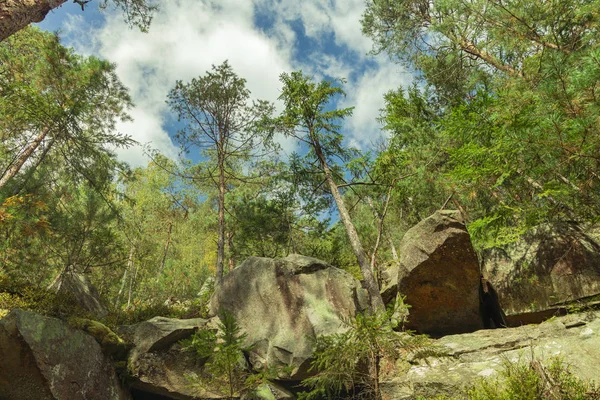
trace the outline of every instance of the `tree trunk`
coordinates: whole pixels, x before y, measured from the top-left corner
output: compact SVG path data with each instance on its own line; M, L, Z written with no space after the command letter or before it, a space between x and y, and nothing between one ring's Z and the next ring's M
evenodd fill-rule
M391 194L389 193L386 201L383 215L380 215L375 206L371 197L367 196L366 198L367 202L370 207L377 222L378 235L377 237L376 244L374 249L371 263L374 268L375 266L375 260L382 234L388 240L391 250L394 261L398 261L399 258L394 244L392 239L388 232L384 228L384 220L387 213L387 209ZM392 187L390 187L390 192L391 192Z
M394 261L398 261L399 259L399 257L395 246L392 238L389 233L389 232L386 231L385 233L386 239L387 239L391 250L392 256Z
M227 235L227 246L229 250L228 271L229 272L231 272L235 267L236 260L233 253L234 249L233 241L234 233L230 231Z
M225 235L225 184L224 161L224 156L221 148L218 156L219 178L219 183L218 214L218 251L217 255L216 278L215 282L218 287L223 282L224 269Z
M19 186L14 190L14 195L18 195L22 191L37 169L41 164L46 157L50 150L53 146L55 142L55 138L53 136L46 145L42 151L40 155L33 166L29 167L26 173L25 179L23 179Z
M115 309L118 309L121 299L122 296L124 292L127 279L127 276L133 265L134 259L134 247L133 244L130 248L130 252L129 254L127 266L125 270L123 275L120 289L117 295L117 297L115 301Z
M331 171L328 165L319 142L317 138L313 136L312 140L314 149L319 160L332 195L333 196L339 212L341 220L344 226L350 242L351 246L359 264L365 287L369 295L370 301L371 312L384 311L385 307L375 278L373 269L367 257L359 238L355 227L352 222L348 211L344 203L336 183L335 182Z
M34 22L41 22L51 10L58 7L68 0L2 0L0 3L0 42L4 40L13 34Z
M160 276L163 271L165 267L168 252L171 241L171 238L173 223L174 222L170 221L169 224L167 240L164 247L163 256L161 262L160 268L158 273L157 276Z
M128 297L127 308L130 308L132 302L134 285L135 285L135 281L137 278L137 274L139 269L135 264L132 260L132 262L130 268L129 277L130 275L129 290Z
M18 157L14 164L10 166L0 179L0 189L2 189L10 179L12 179L20 170L25 163L34 152L39 146L50 131L50 127L44 127L40 133L35 137L34 141L27 146Z

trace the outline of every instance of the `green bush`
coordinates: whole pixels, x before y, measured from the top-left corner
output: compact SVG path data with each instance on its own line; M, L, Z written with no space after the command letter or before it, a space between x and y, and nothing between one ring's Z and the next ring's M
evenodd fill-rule
M181 341L184 348L195 352L197 356L206 361L201 376L187 376L192 386L198 387L199 391L207 391L226 396L231 400L237 395L250 389L246 382L249 374L243 352L249 349L242 346L247 335L242 332L233 314L224 310L219 315L220 320L217 332L209 329L200 330L188 339Z
M450 398L443 396L436 397L435 400L567 400L600 400L600 388L592 382L586 382L576 377L565 363L559 358L552 358L545 365L536 359L530 363L518 362L506 362L498 378L482 378L466 389L463 395Z
M382 371L382 361L400 359L408 352L426 352L432 349L425 337L395 332L392 325L392 316L399 311L395 308L376 315L358 315L353 319L346 321L347 327L346 332L316 337L314 344L314 359L311 366L311 370L316 371L316 375L305 379L302 383L309 391L301 393L299 398L303 400L324 399L362 398L369 399L380 399L379 381Z

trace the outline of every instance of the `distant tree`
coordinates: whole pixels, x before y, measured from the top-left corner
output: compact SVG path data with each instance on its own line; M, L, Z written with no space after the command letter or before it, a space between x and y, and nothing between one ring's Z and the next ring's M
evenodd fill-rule
M47 14L54 9L63 5L67 0L13 0L0 2L0 42L32 23L43 21ZM106 8L111 4L123 10L125 20L130 24L137 26L143 31L147 30L151 21L153 13L157 7L151 3L151 0L96 0L101 1L100 8ZM72 0L83 9L93 0Z
M214 67L203 76L193 79L188 84L178 80L168 97L168 103L173 111L177 113L179 120L187 124L178 133L175 138L180 144L184 152L198 151L200 157L204 157L205 161L195 172L193 179L212 182L218 191L218 232L216 278L217 285L222 282L224 274L225 248L225 202L226 194L232 184L243 179L239 163L252 157L260 146L268 141L263 129L259 129L263 119L271 115L274 106L265 101L250 101L250 93L245 84L245 79L238 77L226 60L223 64Z
M335 180L343 180L343 174L336 160L348 161L353 155L353 151L343 146L343 136L339 131L339 122L352 113L352 108L332 109L330 103L335 96L344 95L343 90L327 80L317 83L301 72L292 72L291 74L283 73L280 78L283 84L281 98L285 108L276 122L285 135L295 138L301 143L308 146L308 153L302 158L296 157L297 166L304 171L302 175L322 190L325 186L334 200L354 253L360 267L365 286L369 294L372 311L384 310L384 306L373 270L340 192L340 186Z

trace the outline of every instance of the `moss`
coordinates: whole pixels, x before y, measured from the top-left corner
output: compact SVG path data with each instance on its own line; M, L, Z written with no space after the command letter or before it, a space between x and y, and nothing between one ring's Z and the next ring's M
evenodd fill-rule
M70 317L68 323L74 328L82 330L92 336L100 345L104 353L111 356L116 359L121 360L127 359L126 358L131 345L123 340L108 327L100 322L84 318Z

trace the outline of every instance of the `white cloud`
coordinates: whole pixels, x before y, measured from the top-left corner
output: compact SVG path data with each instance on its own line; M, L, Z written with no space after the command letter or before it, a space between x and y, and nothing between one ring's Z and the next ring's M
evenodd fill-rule
M345 89L347 96L341 104L342 107L354 106L353 115L348 121L346 128L354 146L364 149L369 148L384 136L377 119L384 104L384 94L391 90L401 86L407 87L412 80L412 76L401 69L398 65L380 60L376 67L367 69L363 75L357 80L348 84Z
M81 17L68 17L63 28L72 45L85 54L94 53L117 64L117 72L124 84L129 87L136 107L132 112L135 121L119 124L117 128L143 144L149 143L173 158L179 151L167 134L169 110L165 102L167 94L177 80L188 81L227 59L239 76L245 78L254 98L276 101L280 91L279 74L301 68L318 78L325 76L349 78L344 88L348 95L342 105L356 107L352 118L347 121L346 131L355 143L368 147L370 139L379 134L376 119L383 104L383 93L408 82L409 77L388 61L380 58L362 74L371 44L361 33L359 20L364 8L364 0L256 0L252 1L230 0L172 0L161 2L161 10L154 18L149 33L144 34L127 26L118 12L106 14L106 23L92 31ZM304 25L306 35L321 44L303 54L297 54L298 38L291 24L299 21ZM146 164L141 146L118 152L119 156L136 166ZM347 58L325 53L326 44L323 38L333 38L336 45L354 56ZM255 25L255 10L267 14L274 25L265 31ZM288 140L281 140L286 152L294 150L294 143Z

